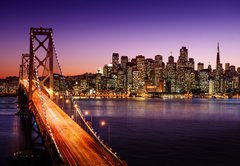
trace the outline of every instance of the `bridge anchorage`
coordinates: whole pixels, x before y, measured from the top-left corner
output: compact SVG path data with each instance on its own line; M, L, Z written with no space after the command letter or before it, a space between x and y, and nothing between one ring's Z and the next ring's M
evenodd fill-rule
M20 65L19 78L19 100L21 105L20 108L19 115L23 115L28 117L28 124L29 128L28 133L30 145L33 146L35 141L40 138L48 151L51 157L53 165L127 165L125 161L120 160L112 150L106 146L93 129L85 119L79 107L71 97L69 101L74 105L74 119L70 118L54 101L54 98L59 94L64 95L64 79L58 60L53 38L53 30L50 28L30 28L30 47L29 54L22 54L22 64Z

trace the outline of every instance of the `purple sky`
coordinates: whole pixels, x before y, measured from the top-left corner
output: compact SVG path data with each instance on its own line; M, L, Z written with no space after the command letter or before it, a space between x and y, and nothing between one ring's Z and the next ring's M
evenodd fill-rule
M210 63L215 69L217 46L217 42L220 42L221 63L225 64L227 62L238 67L240 63L240 0L234 0L140 0L75 0L44 0L40 1L34 0L0 0L0 7L1 34L0 39L0 77L4 77L10 75L18 75L18 69L21 59L21 54L29 51L29 31L30 27L38 27L42 26L47 28L52 27L54 31L54 38L62 70L65 75L72 75L87 72L94 72L103 65L111 62L111 56L113 52L117 52L121 55L125 55L131 58L141 54L148 58L153 58L157 54L161 54L166 62L171 50L176 62L179 55L179 50L182 46L186 46L189 50L189 57L195 58L195 65L199 62L205 63L205 68Z

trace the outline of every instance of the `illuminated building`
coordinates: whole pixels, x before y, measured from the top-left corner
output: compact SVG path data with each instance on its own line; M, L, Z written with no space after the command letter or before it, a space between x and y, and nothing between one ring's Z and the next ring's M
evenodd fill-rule
M154 67L154 83L156 87L156 91L159 92L163 92L164 90L163 86L164 84L164 76L163 74L165 73L163 73L165 65L163 62L163 60L162 55L157 55L155 56Z
M145 57L141 55L137 55L139 56L136 56L136 60L137 70L134 71L138 71L137 77L139 78L137 78L138 82L137 84L138 86L134 88L137 89L137 93L144 93L145 80L146 76L146 64Z
M112 56L112 71L113 73L117 73L117 72L119 65L119 54L117 53L113 53Z
M209 91L209 76L208 69L203 69L201 70L200 70L198 74L199 80L199 86L202 92L204 93L208 93Z
M214 80L215 78L214 88L214 92L219 94L223 92L222 89L223 88L221 82L222 84L222 73L223 75L222 70L222 66L220 62L220 55L219 42L217 48L217 52L216 65L215 76Z
M117 92L125 93L126 91L126 76L123 70L121 69L123 68L119 68L117 76Z
M182 47L180 50L180 55L177 62L177 66L176 81L176 88L177 92L182 92L186 91L185 86L185 80L186 80L185 76L186 70L188 66L188 49L186 47Z
M121 67L124 73L126 73L127 68L128 58L127 56L121 56Z
M68 85L68 87L73 87L76 80L79 81L79 89L80 93L89 93L90 90L97 93L126 94L134 94L143 96L147 93L154 93L158 94L162 92L169 93L194 93L198 95L201 93L213 95L222 95L240 91L240 68L237 68L229 63L225 63L225 71L220 62L220 58L219 43L217 47L216 69L212 70L210 63L207 69L204 69L204 63L197 63L197 70L195 70L195 63L193 58L188 58L188 50L185 46L180 49L180 53L177 62L174 62L174 56L169 56L165 67L162 55L155 55L154 60L151 58L146 58L142 55L139 55L129 60L127 56L121 56L121 63L119 64L119 53L113 53L112 58L112 64L103 65L103 75L99 72L95 74L87 73L77 77L72 77L72 79Z
M4 79L0 79L0 96L3 95L15 95L17 94L18 86L19 81L17 80L20 78L13 76L9 76L11 77L8 77Z
M101 73L97 73L96 75L95 82L95 88L96 92L98 92L102 89L101 82L102 74Z
M136 93L137 94L140 87L140 71L138 70L133 70L133 82L132 89L132 93Z
M110 64L106 64L108 65L104 65L103 70L103 76L108 77L110 77L112 70L113 67L112 66L114 65Z
M165 72L165 80L166 84L165 86L166 92L170 93L172 92L176 92L176 63L174 62L174 58L173 56L169 56L168 59L168 60L165 71L164 74Z
M195 63L193 58L189 58L189 61L187 63L187 68L191 68L189 69L194 70Z
M209 95L211 95L215 94L214 87L214 83L213 79L210 79L209 82Z
M145 81L146 81L148 85L153 85L154 83L154 60L150 58L146 59L146 77Z
M126 72L127 76L127 86L126 84L127 89L127 93L129 93L130 95L132 88L133 90L133 64L130 62L128 62L127 65L127 74Z

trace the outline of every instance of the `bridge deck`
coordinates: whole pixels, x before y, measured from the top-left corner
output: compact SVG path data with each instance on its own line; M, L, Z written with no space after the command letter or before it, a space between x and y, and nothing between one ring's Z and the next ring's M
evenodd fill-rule
M44 116L47 117L49 124L54 136L55 141L65 163L69 165L123 165L115 158L84 130L77 124L60 108L44 94L42 94L42 98L45 105L46 110L46 114L45 116L42 110L42 104L37 92L38 91L34 91L32 100L35 106L39 110L37 110L40 116L46 124Z

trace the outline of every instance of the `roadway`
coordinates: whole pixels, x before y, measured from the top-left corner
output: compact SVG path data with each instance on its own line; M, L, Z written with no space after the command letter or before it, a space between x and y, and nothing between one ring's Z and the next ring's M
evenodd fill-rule
M114 157L84 130L76 123L60 108L51 100L44 94L42 94L42 102L39 97L37 91L34 91L32 99L34 104L37 109L38 107L38 112L40 116L47 125L46 120L47 119L49 125L60 153L62 156L64 162L68 165L92 165L96 166L115 165L125 165ZM45 115L42 108L43 108L47 111ZM42 107L43 102L45 107Z

